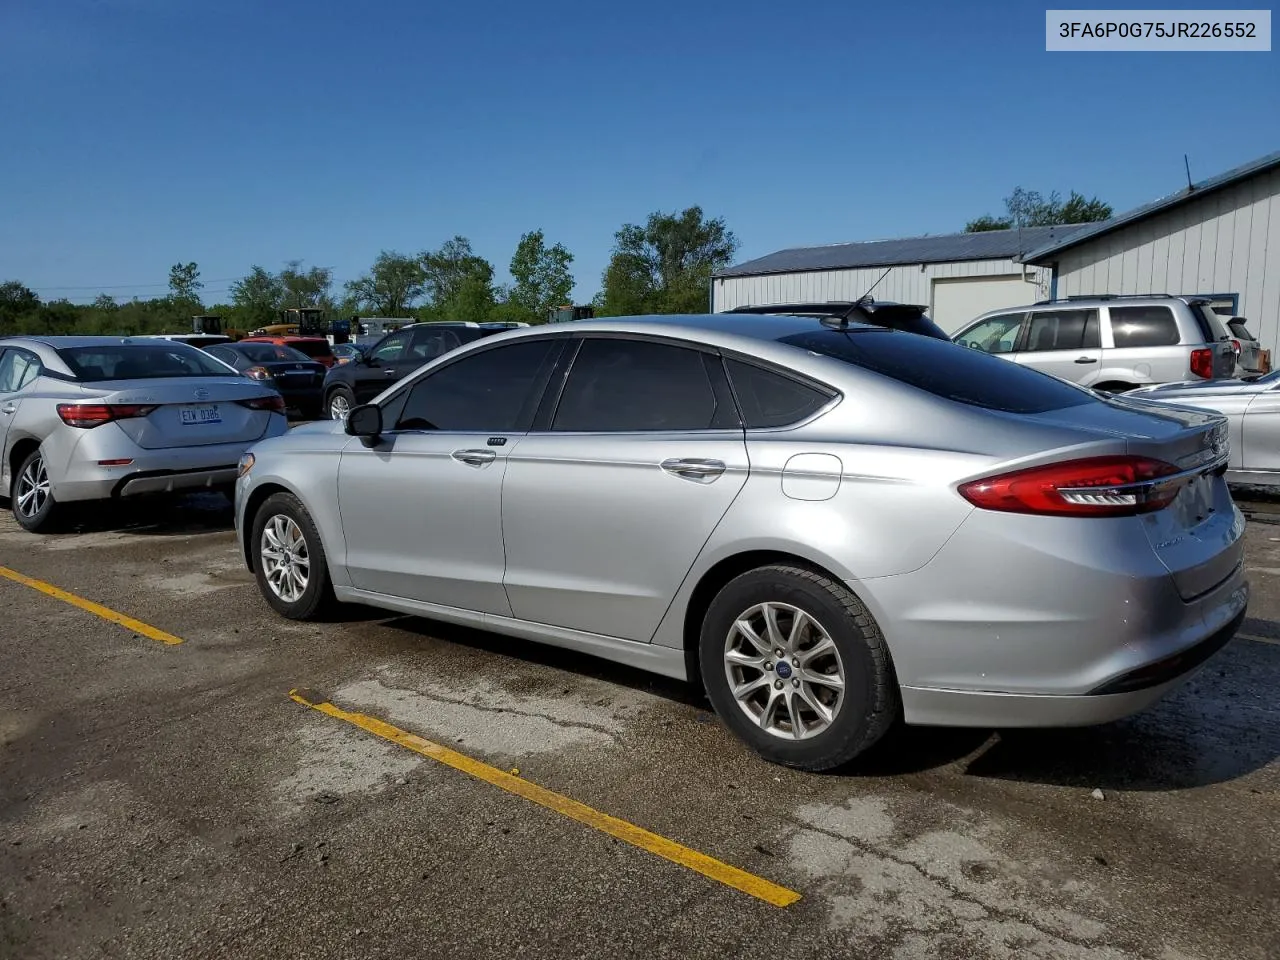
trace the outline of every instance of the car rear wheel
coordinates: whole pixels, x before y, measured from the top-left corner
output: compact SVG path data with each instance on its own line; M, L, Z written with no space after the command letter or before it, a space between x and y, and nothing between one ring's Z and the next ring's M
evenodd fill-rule
M812 771L838 768L869 748L884 735L898 715L899 695L887 646L879 628L863 604L840 583L814 572L789 566L768 566L740 575L723 588L712 602L702 623L699 651L703 681L716 712L735 734L772 762Z
M354 395L348 387L340 386L335 388L327 395L325 403L325 410L329 419L336 420L344 420L355 403Z
M46 462L41 451L37 449L23 461L14 475L10 492L12 513L20 526L31 532L50 532L56 529L64 512L53 496Z
M255 574L260 591L270 606L285 617L297 620L311 620L321 616L335 603L324 550L316 526L304 506L290 493L275 493L267 499L255 515L252 528Z

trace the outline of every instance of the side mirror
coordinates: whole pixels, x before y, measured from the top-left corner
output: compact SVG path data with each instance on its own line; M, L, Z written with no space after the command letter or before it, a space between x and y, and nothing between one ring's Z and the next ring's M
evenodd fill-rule
M383 430L381 408L375 404L364 404L353 407L349 412L344 424L344 431L349 435L360 437L363 444L367 447L371 447L377 443Z

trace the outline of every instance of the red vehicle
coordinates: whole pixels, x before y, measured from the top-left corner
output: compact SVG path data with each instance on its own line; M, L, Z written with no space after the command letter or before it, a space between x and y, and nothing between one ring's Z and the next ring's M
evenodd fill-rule
M331 346L326 338L309 336L291 335L269 336L263 335L243 338L240 342L262 342L291 347L305 354L328 368L334 366L337 361Z

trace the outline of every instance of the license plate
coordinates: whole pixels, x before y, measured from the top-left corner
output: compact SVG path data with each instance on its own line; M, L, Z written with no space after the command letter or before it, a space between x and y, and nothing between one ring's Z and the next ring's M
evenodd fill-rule
M181 424L186 425L194 425L220 423L222 419L217 405L186 406L180 410Z

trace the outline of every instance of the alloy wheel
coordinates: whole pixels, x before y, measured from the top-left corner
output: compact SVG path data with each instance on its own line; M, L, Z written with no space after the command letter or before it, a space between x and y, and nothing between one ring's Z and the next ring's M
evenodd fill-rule
M15 492L16 509L24 518L31 519L37 516L47 503L50 493L50 485L46 467L42 456L37 456L28 463L19 476Z
M345 420L349 412L350 405L345 395L338 393L332 396L329 401L329 411L331 419L338 420Z
M298 524L293 518L283 514L277 514L269 519L263 528L260 550L265 578L270 588L279 598L287 603L296 603L307 589L310 573L310 559L305 538Z
M767 602L752 606L735 619L724 644L724 666L731 694L744 713L766 733L788 740L805 740L823 733L834 721L844 702L845 672L836 644L827 631L813 616L790 604Z

